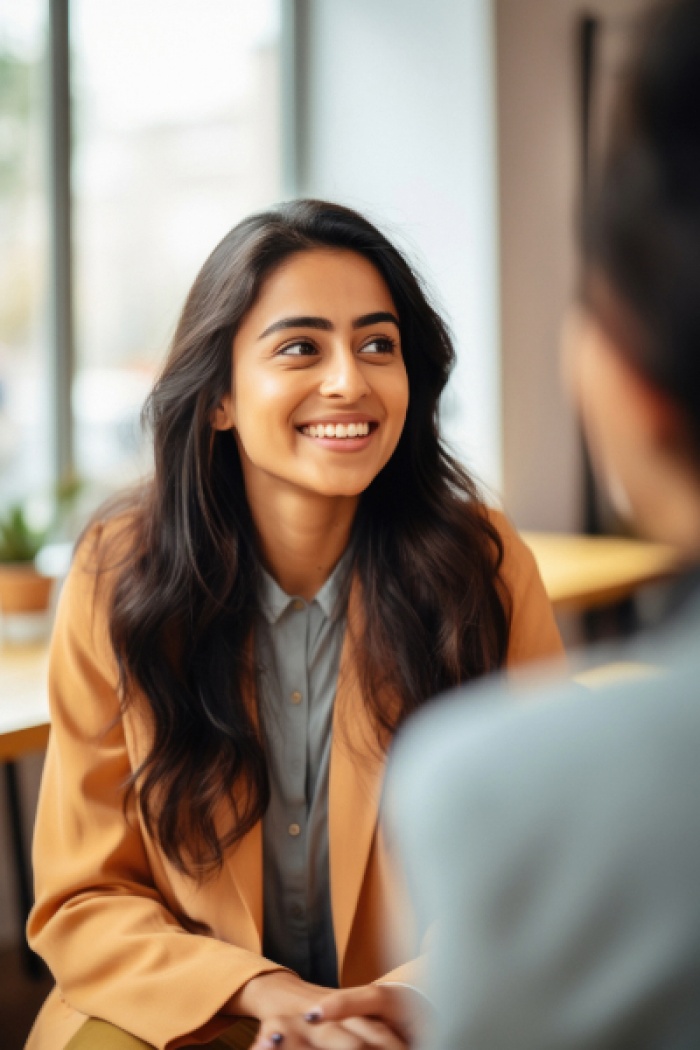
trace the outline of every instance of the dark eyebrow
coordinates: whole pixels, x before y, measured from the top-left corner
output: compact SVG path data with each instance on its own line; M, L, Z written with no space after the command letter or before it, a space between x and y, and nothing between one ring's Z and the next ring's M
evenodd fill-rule
M361 316L352 322L353 329L356 329L369 326L383 322L389 322L394 324L399 328L399 322L397 317L392 313L384 311L380 311Z
M259 337L259 340L277 331L292 328L308 328L327 331L332 331L334 327L331 321L325 318L310 316L298 316L294 317L283 318L270 325Z
M334 326L331 321L325 318L312 316L297 316L279 319L263 331L259 337L261 339L277 331L296 328L308 328L326 331L334 331ZM390 312L380 311L361 316L352 322L353 329L357 329L383 322L390 322L399 327L398 318Z

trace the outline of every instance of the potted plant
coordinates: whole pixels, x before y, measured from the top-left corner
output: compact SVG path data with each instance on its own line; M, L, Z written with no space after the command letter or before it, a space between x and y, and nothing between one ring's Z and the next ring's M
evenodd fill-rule
M80 486L74 479L58 485L51 501L39 500L39 511L31 501L13 503L0 513L0 613L7 614L40 612L46 610L50 601L54 578L40 573L35 566L35 560L38 553L58 526L66 510L74 501Z
M35 530L30 526L25 509L22 504L12 504L0 518L0 612L8 614L45 611L49 604L53 579L37 572L33 561L46 539L47 529Z

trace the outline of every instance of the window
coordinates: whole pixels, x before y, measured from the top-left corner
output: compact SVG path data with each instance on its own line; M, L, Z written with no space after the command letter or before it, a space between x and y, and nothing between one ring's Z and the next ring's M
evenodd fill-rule
M71 398L75 466L81 478L109 490L132 479L148 466L140 439L139 413L173 331L185 294L205 257L231 226L248 213L271 203L280 197L279 54L281 0L122 0L118 3L70 0L70 56L72 147L72 257L75 364ZM50 476L51 413L47 412L47 347L52 345L46 319L47 249L47 107L42 96L48 31L47 0L24 0L0 7L0 266L3 285L0 313L0 490L38 485Z
M0 498L18 498L28 487L37 488L47 483L50 474L48 392L45 331L46 313L47 235L45 148L44 6L41 0L25 0L0 6Z
M76 376L73 392L77 467L80 476L118 484L139 467L139 411L169 340L185 294L202 262L225 232L246 214L279 197L277 62L279 27L277 5L271 0L177 0L120 0L119 4L72 0L74 138Z

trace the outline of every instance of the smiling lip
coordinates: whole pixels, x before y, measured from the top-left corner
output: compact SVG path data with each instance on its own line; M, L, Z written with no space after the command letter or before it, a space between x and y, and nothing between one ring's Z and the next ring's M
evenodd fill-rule
M367 436L371 433L372 429L376 429L376 424L355 420L341 423L329 422L313 424L307 424L299 428L304 435L313 438L325 438L337 440L348 440Z
M370 442L379 425L376 420L363 419L353 416L338 420L320 420L303 424L296 428L299 432L319 446L337 451L358 451L366 447Z

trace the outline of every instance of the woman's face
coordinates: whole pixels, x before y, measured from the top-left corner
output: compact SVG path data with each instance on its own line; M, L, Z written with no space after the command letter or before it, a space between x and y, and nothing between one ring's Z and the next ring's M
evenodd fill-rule
M239 449L248 495L268 496L286 489L330 497L359 497L385 465L397 446L404 424L409 398L408 379L402 355L397 309L382 275L362 256L346 250L314 249L292 255L265 280L257 299L240 326L233 343L232 388L215 413L214 426L218 429L233 429Z

